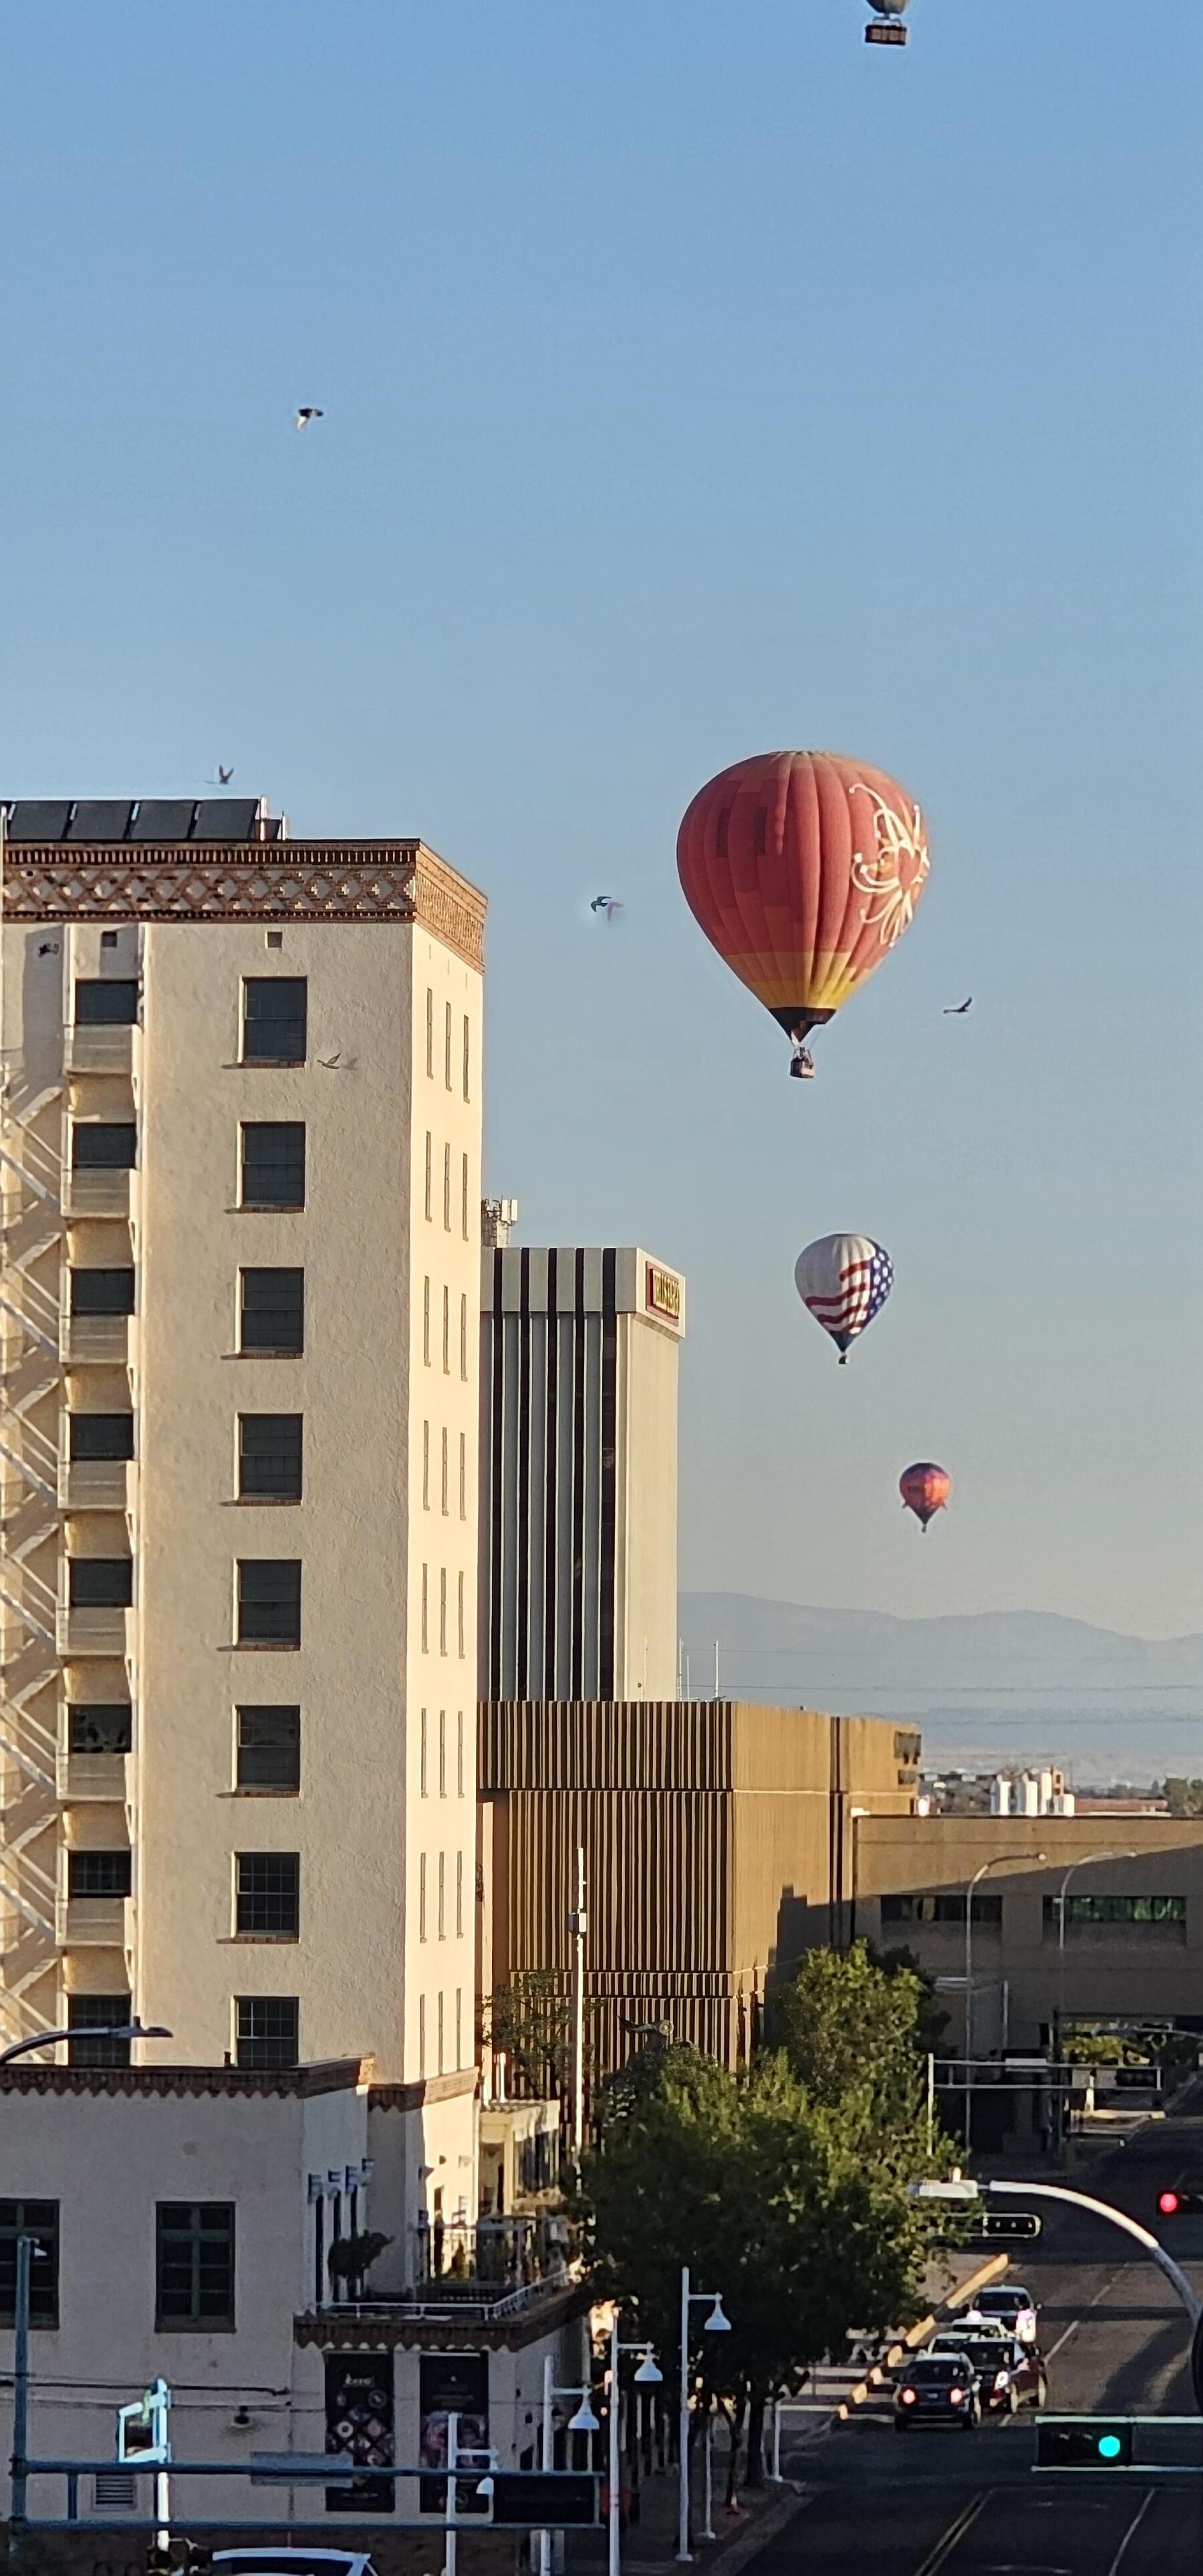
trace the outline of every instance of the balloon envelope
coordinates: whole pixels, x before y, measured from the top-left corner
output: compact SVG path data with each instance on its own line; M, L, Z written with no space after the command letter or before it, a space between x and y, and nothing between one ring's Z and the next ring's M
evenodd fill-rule
M789 1034L801 1036L828 1019L890 953L912 920L930 868L926 832L920 810L903 787L883 772L853 758L824 752L784 751L748 758L717 775L693 798L679 829L677 853L681 886L698 923L724 960Z
M929 1522L939 1510L945 1507L952 1490L952 1480L945 1470L932 1461L914 1463L900 1477L899 1488L904 1506L914 1513L925 1532Z
M795 1281L801 1301L836 1344L843 1363L851 1343L872 1322L888 1298L893 1282L893 1268L888 1252L870 1238L849 1234L833 1234L810 1243L799 1256L795 1266Z

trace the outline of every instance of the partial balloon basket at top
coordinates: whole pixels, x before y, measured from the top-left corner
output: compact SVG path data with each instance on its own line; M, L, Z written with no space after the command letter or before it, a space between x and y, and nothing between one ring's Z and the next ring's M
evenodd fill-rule
M815 1073L809 1040L874 972L910 927L930 869L926 830L920 808L901 785L882 771L839 753L781 750L744 760L716 775L693 799L679 827L677 857L681 887L699 925L724 961L772 1015L791 1042L790 1075L807 1080Z

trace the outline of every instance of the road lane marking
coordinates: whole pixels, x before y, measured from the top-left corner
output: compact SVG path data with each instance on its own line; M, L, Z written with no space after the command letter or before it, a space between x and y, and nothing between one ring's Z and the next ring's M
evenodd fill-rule
M916 2576L936 2576L959 2543L976 2521L986 2505L992 2498L993 2490L987 2489L971 2500L953 2520L916 2572Z
M1118 2576L1127 2549L1154 2498L1154 2489L1148 2489L1145 2494L1131 2524L1125 2532L1108 2572L1108 2576Z
M1045 2356L1046 2362L1051 2362L1084 2321L1090 2310L1098 2305L1128 2269L1128 2264L1119 2267L1102 2285L1080 2316L1074 2319Z

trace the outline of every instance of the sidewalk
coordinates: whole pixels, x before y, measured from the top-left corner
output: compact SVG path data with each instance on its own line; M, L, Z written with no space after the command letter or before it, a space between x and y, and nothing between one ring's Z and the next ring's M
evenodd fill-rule
M723 2576L738 2576L738 2570L784 2528L810 2499L804 2485L792 2479L741 2492L737 2509L729 2514L724 2504L729 2454L721 2426L723 2444L713 2443L712 2541L704 2539L704 2464L698 2445L691 2466L691 2542L695 2563L707 2569L721 2569ZM638 2519L629 2522L621 2537L622 2576L663 2576L675 2560L677 2544L678 2484L675 2466L643 2477L637 2494ZM581 2576L606 2567L607 2533L601 2530L568 2534L568 2576ZM831 2400L825 2410L824 2423L831 2421Z

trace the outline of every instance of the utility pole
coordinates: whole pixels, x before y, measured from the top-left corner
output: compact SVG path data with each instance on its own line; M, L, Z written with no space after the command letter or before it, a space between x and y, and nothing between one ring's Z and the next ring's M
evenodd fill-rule
M585 1939L587 1928L585 1856L584 1846L578 1846L576 1852L576 1902L568 1918L572 1947L571 2012L572 2068L572 2134L574 2163L579 2168L584 2139L584 2007Z
M14 2323L13 2409L9 2535L9 2556L18 2556L27 2530L29 2361L31 2262L37 2239L23 2231L17 2236Z

